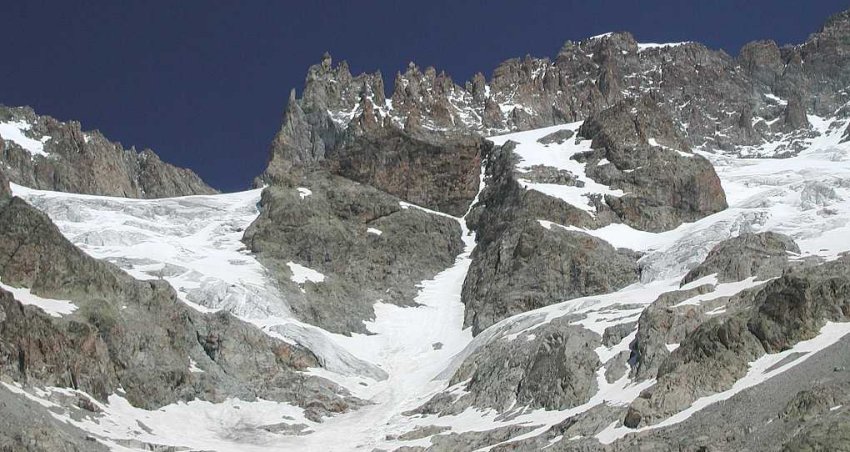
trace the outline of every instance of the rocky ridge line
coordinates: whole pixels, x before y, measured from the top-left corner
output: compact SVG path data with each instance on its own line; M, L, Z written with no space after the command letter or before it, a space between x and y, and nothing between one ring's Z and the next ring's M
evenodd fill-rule
M7 107L0 105L0 163L11 182L31 188L75 193L136 198L155 198L217 193L190 170L176 167L164 162L150 148L138 153L134 148L124 149L119 143L111 142L98 131L83 131L79 122L61 122L48 116L37 115L30 107Z

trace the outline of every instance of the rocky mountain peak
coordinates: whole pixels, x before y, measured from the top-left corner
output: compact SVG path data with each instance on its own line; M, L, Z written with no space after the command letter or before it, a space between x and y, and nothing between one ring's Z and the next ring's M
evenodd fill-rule
M770 40L764 40L760 41L754 41L744 45L740 51L737 60L738 63L744 71L752 77L753 81L764 87L770 87L774 86L784 70L784 64L781 58L780 49L774 41Z
M384 93L383 80L379 71L370 75L366 73L352 76L347 61L342 61L334 65L332 57L329 53L324 53L320 63L309 67L305 83L303 97L304 104L320 108L324 108L334 111L350 111L359 101L361 93L368 92L375 96L377 102L384 103Z
M829 17L825 22L818 34L823 35L823 34L832 35L840 35L845 36L850 35L850 10L845 10Z
M396 74L391 97L385 96L381 72L358 74L326 53L308 69L302 96L292 89L260 190L142 202L11 187L0 174L0 449L91 450L100 445L149 450L516 450L849 450L850 408L850 238L850 106L847 90L847 14L842 14L801 45L778 47L774 41L749 42L735 58L697 43L643 43L625 31L566 43L553 58L514 57L460 85L442 70L410 64ZM0 155L18 178L32 177L69 188L160 196L193 191L192 174L166 165L151 150L126 149L97 133L38 116L30 110L0 111ZM93 188L84 184L94 175L108 175ZM198 428L181 431L172 424L185 420Z

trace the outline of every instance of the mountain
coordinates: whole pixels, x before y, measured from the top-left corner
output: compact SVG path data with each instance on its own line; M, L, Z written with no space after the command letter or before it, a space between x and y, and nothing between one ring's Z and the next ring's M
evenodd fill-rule
M160 163L157 170L143 168L146 157L25 109L10 109L0 128L7 165L0 176L0 445L11 450L392 450L396 451L513 450L847 450L850 424L850 131L850 11L838 14L800 45L746 44L736 58L696 43L644 44L623 31L566 43L553 59L528 57L505 61L488 80L480 73L462 87L434 69L411 65L396 77L389 97L381 73L352 75L345 62L335 64L328 54L309 70L300 99L293 90L256 190L215 195L192 174ZM93 158L109 170L83 170ZM47 164L59 177L41 176Z
M216 193L193 172L164 163L153 151L147 149L140 153L133 149L124 149L120 144L108 141L99 131L83 131L77 122L64 123L48 116L37 115L32 109L25 107L7 107L0 105L0 161L8 178L15 183L40 189L111 196L121 196L137 198L154 198Z

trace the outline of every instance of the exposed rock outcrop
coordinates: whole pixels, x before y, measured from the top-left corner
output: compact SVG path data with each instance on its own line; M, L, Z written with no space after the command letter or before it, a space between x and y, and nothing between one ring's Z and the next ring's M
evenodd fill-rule
M559 318L549 323L524 333L516 340L505 340L498 338L487 342L464 360L450 381L450 386L459 385L463 394L456 398L450 393L440 393L418 409L418 413L458 414L470 407L481 409L494 409L499 412L504 412L515 406L561 410L584 404L597 389L595 373L600 363L594 349L600 345L600 336L579 326L570 325L572 318Z
M11 196L11 192L10 188L9 181L4 172L0 170L0 200L3 200Z
M545 145L554 144L560 144L573 137L574 133L572 130L567 129L554 132L541 138L537 140L540 143Z
M344 144L327 163L331 171L344 177L370 185L412 203L460 217L465 213L478 191L482 155L486 153L491 145L482 139L471 136L435 140L428 135L415 137L395 127L386 127L354 138Z
M665 359L658 368L656 385L646 391L631 404L626 425L630 427L651 423L683 409L699 397L730 388L735 381L745 375L751 362L765 353L775 353L789 348L798 342L814 337L827 321L848 322L850 291L850 259L845 258L815 266L790 269L781 277L768 282L760 288L743 292L735 297L739 309L727 308L727 313L713 317L703 322L683 339L680 346Z
M300 372L319 363L310 351L271 338L261 331L225 313L200 314L179 301L173 289L163 281L137 281L110 264L93 259L69 243L47 217L16 197L0 205L0 279L7 285L28 288L33 294L43 297L71 301L78 308L71 314L56 319L35 307L23 305L9 293L0 289L0 372L22 384L67 387L82 390L102 401L121 387L125 397L136 407L154 409L173 402L197 399L221 401L228 397L288 401L309 409L310 416L316 419L329 413L345 411L361 403L331 382ZM190 372L191 361L195 361L204 373Z
M473 260L463 287L462 300L466 306L465 325L472 326L474 335L500 320L522 312L581 296L610 292L638 280L637 254L622 250L617 250L606 242L586 234L560 228L558 224L592 225L599 220L557 198L553 198L536 191L523 189L514 178L514 157L510 144L497 149L488 159L485 189L469 220L470 227L476 231L478 244L472 255ZM557 223L545 228L540 220Z
M362 128L366 123L378 126L394 125L405 130L472 132L487 135L542 127L585 119L621 101L651 95L658 99L661 109L683 127L685 140L692 148L737 153L737 147L756 145L785 133L809 129L807 114L829 115L850 100L843 89L850 84L846 43L850 30L847 12L831 17L824 27L801 45L779 48L773 41L757 41L744 45L737 58L692 42L657 45L641 45L627 32L610 33L563 45L554 59L530 57L508 59L495 68L489 81L479 73L462 86L454 83L449 75L430 67L423 70L412 63L395 77L392 95L386 99L381 73L352 76L345 61L335 66L328 54L309 71L302 100L292 98L280 132L272 147L267 176L284 173L289 166L327 157L338 144L351 124ZM799 147L780 155L794 155ZM776 127L767 127L780 119Z
M261 216L245 232L245 243L275 275L295 314L303 320L334 332L348 334L352 332L367 333L363 321L374 317L372 305L377 301L410 306L418 290L416 285L450 266L462 248L459 224L453 219L429 213L413 207L403 207L397 198L375 189L320 170L304 172L295 186L274 185L263 191ZM322 273L323 282L299 285L291 281L290 261Z
M638 275L635 255L629 252L618 251L606 242L583 233L569 231L556 227L545 229L535 220L516 221L508 227L497 241L479 245L464 286L463 299L466 306L465 324L472 327L474 335L503 318L573 298L610 292L637 280Z
M138 198L153 198L215 193L216 191L204 183L194 172L165 163L152 151L147 149L140 153L133 149L124 149L120 144L108 141L99 131L83 131L77 122L64 123L50 117L38 115L28 107L15 108L0 106L0 124L16 129L25 136L24 143L18 143L7 136L0 144L0 160L5 166L4 171L12 182L32 188L77 193Z
M803 425L801 431L783 446L782 452L811 452L824 450L841 451L850 451L850 416L845 412L831 416L824 416L826 419L820 419Z
M467 210L478 189L482 155L487 152L489 144L469 131L454 129L449 133L434 128L434 122L441 124L454 123L454 118L440 115L449 113L444 97L452 82L430 68L423 73L412 65L404 75L398 75L392 101L395 116L391 116L383 92L383 82L380 74L363 74L352 78L345 61L336 66L327 54L321 64L312 66L308 72L303 97L299 100L292 93L280 130L272 143L268 167L260 180L273 183L285 183L294 169L321 166L338 175L374 186L409 202L460 216ZM422 123L423 114L429 119Z
M790 237L773 232L757 233L748 233L722 242L713 248L704 261L685 276L681 283L685 284L715 273L719 282L734 282L743 280L752 276L762 279L780 276L788 264L789 253L799 254L799 248Z
M54 451L69 452L106 451L110 449L99 443L85 432L58 420L42 406L35 402L27 400L25 396L14 393L4 387L0 387L0 410L4 414L0 419L0 450L19 451Z
M725 209L727 205L725 195L714 169L708 160L692 153L686 141L670 119L654 100L645 97L635 101L624 101L589 118L581 127L578 134L591 140L594 151L582 157L589 162L587 173L596 181L622 190L627 194L621 197L607 196L605 201L623 222L638 229L654 231L669 230L684 222L690 222ZM597 165L601 159L607 159L612 165Z

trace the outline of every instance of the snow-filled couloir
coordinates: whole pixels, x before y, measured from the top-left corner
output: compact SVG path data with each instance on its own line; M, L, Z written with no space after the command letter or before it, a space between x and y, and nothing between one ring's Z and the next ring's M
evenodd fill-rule
M610 293L568 300L501 320L473 338L470 328L464 329L464 307L460 297L477 241L463 218L450 217L461 225L464 248L452 266L420 284L415 307L376 303L375 318L364 325L371 334L337 335L296 319L265 268L241 243L243 231L259 216L260 189L230 194L139 200L51 192L13 186L14 193L48 214L67 238L92 256L112 262L139 279L165 279L178 291L181 301L201 311L227 310L276 338L305 346L316 355L323 366L305 371L336 382L369 404L316 422L305 417L300 408L282 402L230 400L220 404L196 401L171 405L152 412L135 408L117 394L98 407L100 412L80 419L66 414L47 396L67 389L49 388L28 392L14 384L6 386L55 409L52 415L84 429L117 449L144 443L216 450L367 450L430 445L438 435L500 429L507 433L487 446L533 438L572 416L605 406L626 406L657 381L638 378L628 372L616 378L606 378L607 369L625 356L636 334L634 322L662 293L703 287L701 294L683 299L677 306L706 306L708 316L725 313L728 297L767 283L754 277L726 283L711 275L680 286L681 278L703 260L716 244L743 233L773 231L793 237L801 251L789 259L831 261L850 250L850 143L840 142L847 121L808 117L818 135L796 157L755 159L696 151L713 164L728 199L728 209L665 232L645 232L617 222L593 230L540 219L540 229L578 231L642 254L640 281ZM470 407L454 414L414 412L438 393L456 400L466 392L464 382L448 385L463 361L497 341L534 341L537 329L560 318L600 336L613 325L629 328L617 342L594 349L598 362L594 393L582 403L564 410L530 409L517 400L507 412ZM541 144L540 138L565 129L575 133L581 122L495 137L494 143L518 142L516 172L523 189L539 191L593 215L592 195L624 196L626 192L595 182L573 156L589 149L590 143L572 137L557 143ZM706 407L782 373L805 361L801 358L777 367L788 355L801 353L808 357L835 343L850 331L848 324L828 323L816 337L752 361L749 372L727 390L699 398L687 408L641 430L651 430L681 422ZM521 178L535 164L570 172L581 184L534 183ZM290 261L294 282L321 284L324 274ZM607 444L633 431L616 421L597 432L597 440ZM269 432L261 427L283 421L296 426L291 431ZM304 199L311 191L293 188ZM368 234L381 235L382 231L371 227ZM423 209L404 202L403 209ZM666 349L675 350L680 344L670 343ZM431 215L449 215L424 209Z

